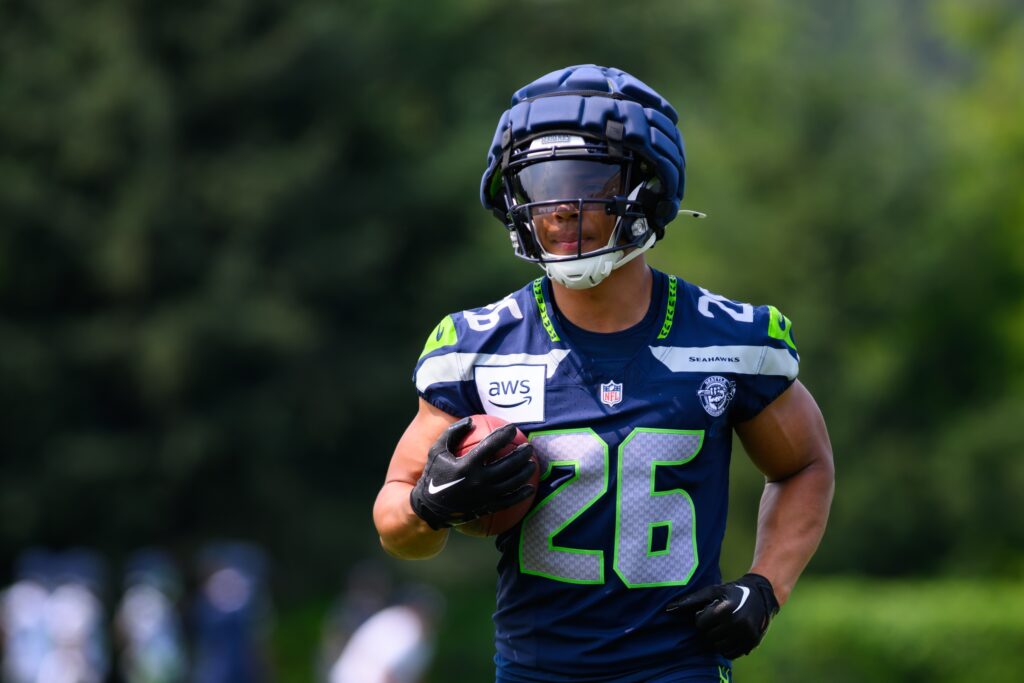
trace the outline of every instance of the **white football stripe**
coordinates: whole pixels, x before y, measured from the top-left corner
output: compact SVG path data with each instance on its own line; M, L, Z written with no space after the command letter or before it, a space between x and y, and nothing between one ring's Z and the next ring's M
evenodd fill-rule
M559 365L570 352L566 349L554 349L546 354L502 354L448 353L429 358L423 362L416 374L416 386L418 391L422 392L435 383L466 381L473 380L473 366L545 365L546 371L546 378L550 379Z
M764 346L722 346L688 347L653 346L649 348L653 355L672 372L686 372L733 373L755 375L781 375L794 380L798 373L799 363L787 350Z

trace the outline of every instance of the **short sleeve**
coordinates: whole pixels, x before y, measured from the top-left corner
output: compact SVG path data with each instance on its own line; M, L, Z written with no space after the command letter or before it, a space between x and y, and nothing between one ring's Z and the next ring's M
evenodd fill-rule
M793 334L791 321L774 306L759 306L755 310L752 342L761 349L758 363L751 373L739 376L736 395L730 411L733 423L738 423L751 419L757 415L795 382L799 371L799 356Z
M458 315L447 315L430 333L414 369L413 378L418 395L433 406L455 417L462 417L483 412L478 397L473 389L472 378L468 370L464 367L463 354L459 352L459 330Z

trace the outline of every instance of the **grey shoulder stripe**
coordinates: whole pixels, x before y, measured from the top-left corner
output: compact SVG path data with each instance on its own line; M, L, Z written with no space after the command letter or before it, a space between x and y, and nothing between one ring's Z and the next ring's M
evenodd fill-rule
M764 346L722 346L688 347L653 346L649 348L653 355L672 372L722 372L755 375L780 375L792 379L796 379L800 364L787 350Z
M570 352L566 349L554 349L546 354L480 354L456 352L434 356L426 359L416 372L416 386L418 391L424 391L433 384L448 382L468 381L473 379L473 368L479 366L545 365L547 378L551 378L558 366Z

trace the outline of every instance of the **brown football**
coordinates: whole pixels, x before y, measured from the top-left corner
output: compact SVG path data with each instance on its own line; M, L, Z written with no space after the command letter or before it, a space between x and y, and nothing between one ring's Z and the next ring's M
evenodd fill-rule
M535 466L534 474L528 482L534 486L534 495L510 507L500 511L454 527L457 530L464 534L472 536L494 536L510 529L520 522L529 510L535 497L540 477L540 472L536 455L532 455ZM490 433L508 423L500 418L484 414L470 416L473 425L454 455L460 457L466 454ZM511 452L515 447L528 441L525 435L517 429L514 439L491 460L497 459Z

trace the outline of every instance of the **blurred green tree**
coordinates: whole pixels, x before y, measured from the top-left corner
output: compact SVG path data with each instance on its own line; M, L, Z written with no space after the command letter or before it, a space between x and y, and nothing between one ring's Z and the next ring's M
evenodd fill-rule
M416 406L409 375L424 336L444 313L493 301L535 273L512 257L502 229L475 201L487 143L512 90L542 73L573 63L611 63L639 75L677 104L689 153L688 205L712 214L703 224L673 224L653 263L731 297L777 304L795 321L808 384L826 411L837 456L839 485L832 525L812 570L900 574L944 571L1021 572L1024 522L1012 503L1024 480L1019 416L1024 413L1024 224L1020 66L1024 61L1023 13L1013 2L786 3L650 2L643 5L533 0L525 3L269 0L150 4L118 0L72 5L46 0L0 5L0 458L0 557L7 560L28 543L89 543L114 552L153 542L186 548L211 535L242 535L270 546L285 586L295 593L323 590L357 554L376 551L369 511L393 444ZM739 458L727 563L738 572L748 560L759 480Z

